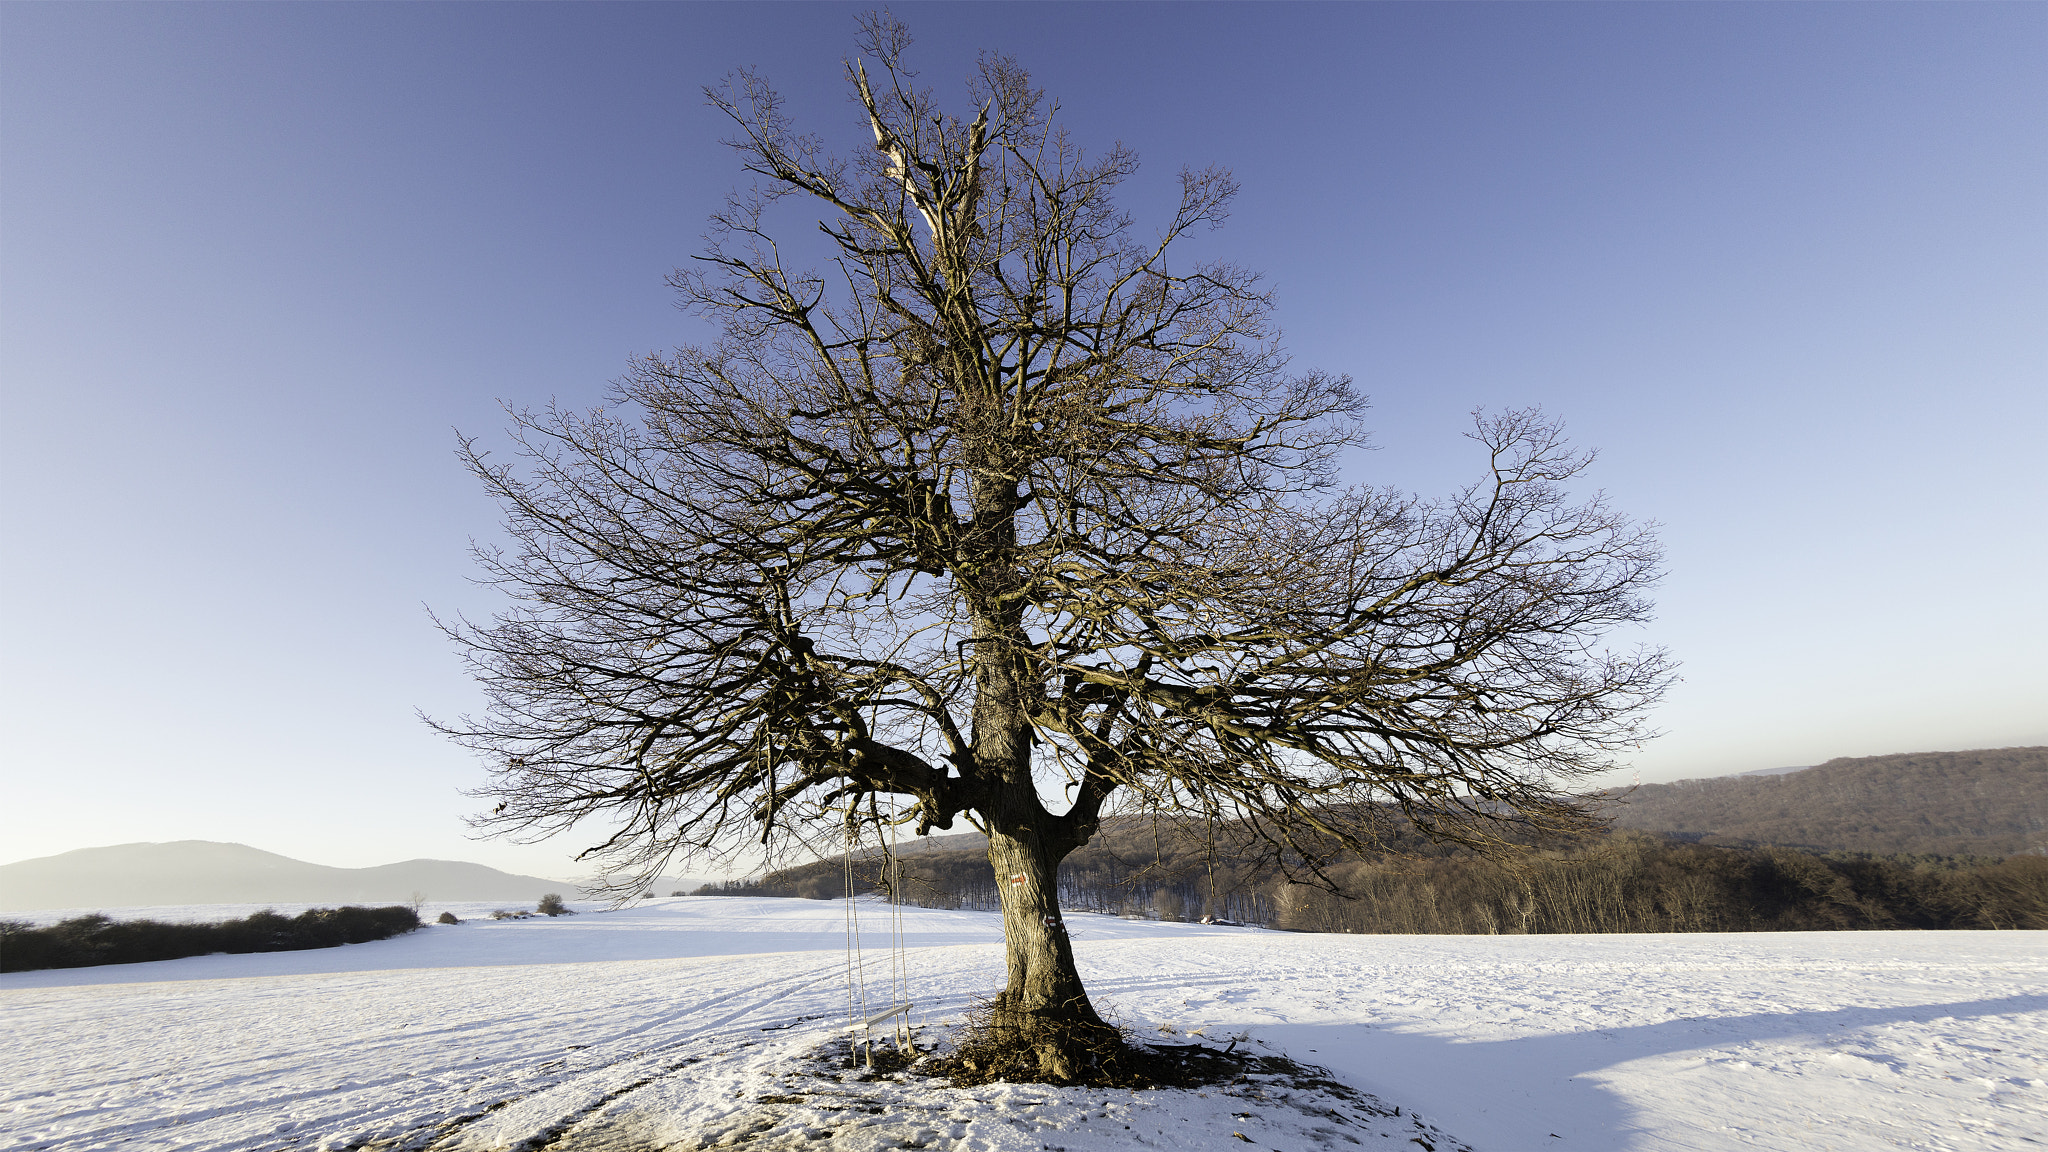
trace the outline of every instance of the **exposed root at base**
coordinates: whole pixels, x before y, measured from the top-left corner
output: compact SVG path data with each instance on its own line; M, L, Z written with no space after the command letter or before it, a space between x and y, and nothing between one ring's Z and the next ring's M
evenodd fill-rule
M997 999L975 1003L947 1052L926 1062L923 1072L950 1080L955 1087L972 1087L990 1083L1042 1083L1066 1086L1141 1088L1161 1086L1172 1081L1159 1081L1148 1050L1133 1046L1129 1028L1101 1020L1032 1020L1028 1028L1004 1019Z

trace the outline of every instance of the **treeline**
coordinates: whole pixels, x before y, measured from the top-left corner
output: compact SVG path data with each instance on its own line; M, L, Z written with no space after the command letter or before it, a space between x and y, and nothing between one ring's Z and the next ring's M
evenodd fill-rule
M1937 928L2048 929L2048 857L1981 858L1730 848L1620 832L1569 851L1547 851L1506 863L1455 850L1373 860L1337 860L1322 869L1327 885L1289 881L1274 870L1216 862L1184 844L1155 841L1148 855L1141 828L1107 832L1062 864L1058 880L1062 908L1173 920L1215 918L1292 930L1327 932L1496 934ZM926 907L994 909L999 906L994 874L982 851L948 847L899 856L895 870L906 902ZM699 888L699 894L837 898L846 892L844 863L827 861ZM855 890L887 891L888 871L871 855L856 861Z
M1860 851L1887 854L1973 854L2004 857L2048 849L2048 747L2021 747L1953 752L1908 753L1834 760L1784 775L1721 777L1642 786L1612 795L1618 802L1607 812L1617 826L1675 838L1739 847L1788 846L1817 852Z
M2048 929L2048 857L2027 856L1998 861L1840 853L1820 855L1782 848L1738 849L1670 842L1637 833L1620 833L1577 853L1549 853L1511 864L1466 855L1419 861L1350 862L1328 870L1342 896L1301 883L1281 885L1273 927L1321 932L1494 934L1977 928Z
M216 953L252 953L314 949L383 939L417 929L420 923L413 908L398 906L374 908L348 906L307 910L292 918L267 910L242 919L205 923L169 923L146 919L119 921L95 913L39 928L20 921L0 921L0 972L167 960Z

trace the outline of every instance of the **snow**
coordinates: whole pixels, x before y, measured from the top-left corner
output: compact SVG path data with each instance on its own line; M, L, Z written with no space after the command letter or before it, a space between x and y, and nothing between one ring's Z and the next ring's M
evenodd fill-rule
M1144 1037L1175 1041L1188 1034L1324 1068L1355 1093L1253 1077L1229 1090L1118 1092L1001 1084L954 1090L924 1080L860 1079L811 1057L840 1035L847 1012L845 907L835 902L699 897L649 900L622 912L429 927L396 939L343 948L0 975L0 1149L432 1149L749 1147L1100 1150L1143 1147L1303 1149L1347 1145L1489 1152L1923 1149L1962 1152L2048 1145L2048 941L2042 933L1938 932L1478 937L1322 936L1072 915L1077 957L1093 995ZM922 1034L933 1037L1002 979L999 920L990 913L904 909L903 961ZM882 1003L891 959L885 909L867 904L861 918L871 1002ZM184 909L194 919L246 914L246 910Z

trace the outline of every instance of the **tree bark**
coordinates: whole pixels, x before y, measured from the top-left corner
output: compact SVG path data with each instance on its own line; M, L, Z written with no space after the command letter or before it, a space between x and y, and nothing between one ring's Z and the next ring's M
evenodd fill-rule
M991 597L1002 609L978 614L978 680L973 733L974 759L985 783L979 808L988 828L989 851L1003 911L1008 983L992 1005L985 1041L1007 1073L1029 1080L1068 1083L1086 1080L1123 1048L1120 1035L1101 1020L1084 990L1058 903L1057 868L1060 861L1088 838L1070 818L1052 816L1040 801L1032 772L1033 742L1025 705L1025 671L1013 654L1022 631L1013 604ZM1002 546L1014 541L1014 491L980 516Z
M1121 1038L1098 1016L1082 984L1057 899L1057 866L1072 848L1062 838L1049 836L1044 824L990 823L989 857L997 879L1003 912L1008 984L993 1006L991 1039L1031 1066L1035 1077L1062 1083L1082 1080L1121 1047ZM1039 811L1043 822L1055 820ZM1029 805L1040 809L1034 795Z

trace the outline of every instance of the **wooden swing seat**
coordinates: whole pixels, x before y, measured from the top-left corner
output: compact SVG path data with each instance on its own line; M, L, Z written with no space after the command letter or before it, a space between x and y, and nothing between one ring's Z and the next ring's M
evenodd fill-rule
M849 1032L865 1032L882 1022L898 1015L907 1015L915 1006L909 1002L903 1002L895 1005L882 1012L871 1016L860 1022L846 1026Z

